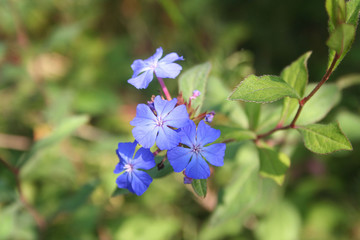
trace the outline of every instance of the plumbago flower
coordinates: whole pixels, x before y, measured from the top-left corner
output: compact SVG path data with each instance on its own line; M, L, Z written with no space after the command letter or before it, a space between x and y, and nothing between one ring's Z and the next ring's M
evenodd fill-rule
M138 104L136 112L136 117L129 123L135 127L132 131L133 135L137 142L145 148L151 148L155 143L160 150L168 150L178 145L180 141L180 135L175 129L181 128L189 124L189 117L185 105L180 105L176 107L177 99L175 98L170 101L164 100L159 96L155 96L153 108L145 104Z
M145 60L138 59L134 61L131 67L134 72L132 78L127 81L138 89L142 89L147 88L149 84L152 80L155 72L156 76L160 78L176 78L179 74L182 69L180 65L173 62L180 60L184 60L184 58L176 53L167 54L164 58L160 59L163 54L163 50L160 46L154 55L149 58Z
M152 181L152 178L145 172L138 169L148 170L152 168L156 165L153 154L151 153L149 149L140 148L134 156L135 149L137 145L136 141L132 142L134 143L129 142L123 143L119 143L116 152L118 156L120 161L116 166L114 172L116 174L123 172L116 180L116 182L119 188L126 188L131 192L137 195L142 195L148 188Z
M161 46L153 56L145 60L135 60L131 66L134 72L133 77L127 81L139 89L147 87L155 75L159 82L164 96L156 96L145 104L138 104L135 118L129 123L134 127L132 131L135 141L133 142L119 143L116 152L119 158L119 163L115 166L114 174L121 174L116 180L117 188L124 188L137 195L141 195L146 191L153 180L151 176L157 177L168 174L168 171L150 176L147 172L143 171L152 169L151 174L162 169L167 158L176 173L183 171L184 177L184 184L191 184L194 179L207 179L210 175L210 169L208 163L218 167L224 165L224 157L226 145L222 143L209 144L216 140L220 135L220 130L213 129L203 121L210 122L214 119L215 112L196 114L196 109L192 105L192 101L201 95L200 90L194 90L192 95L187 101L180 92L177 98L172 98L162 78L173 78L177 77L182 69L182 67L174 61L184 60L183 57L175 53L171 53L162 58L163 52ZM153 156L158 154L166 149L165 155L155 170L156 164ZM158 149L153 153L149 149L156 144ZM137 144L143 146L135 152ZM201 119L199 123L197 128L194 121L198 122Z
M199 179L207 179L210 175L210 169L207 163L208 161L211 165L218 166L222 166L224 163L224 157L226 146L224 143L218 143L206 146L206 145L215 141L220 135L220 130L213 129L202 120L199 123L197 129L194 122L190 120L188 126L181 128L180 134L181 138L181 143L184 147L179 146L172 149L167 152L168 159L175 172L180 172L185 169L185 174L188 178Z

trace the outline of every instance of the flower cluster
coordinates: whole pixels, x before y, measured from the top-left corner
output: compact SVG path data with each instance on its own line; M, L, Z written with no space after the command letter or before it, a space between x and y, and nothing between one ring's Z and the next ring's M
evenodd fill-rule
M136 111L136 117L129 123L134 127L132 131L135 142L119 143L116 152L119 158L119 162L116 166L114 173L119 175L116 181L118 187L127 189L131 192L137 195L142 195L146 191L153 180L146 171L156 167L154 156L162 151L166 151L166 155L163 161L167 159L175 172L184 172L184 183L191 183L193 179L207 179L210 175L210 168L208 163L214 166L222 166L224 163L224 157L226 146L224 143L210 144L220 137L220 130L213 129L204 122L211 122L215 114L214 112L198 114L198 116L188 115L194 112L191 106L191 100L196 98L201 94L198 90L194 90L193 94L187 102L183 99L181 94L176 98L172 99L162 79L163 78L176 78L182 69L180 65L174 62L180 60L184 60L184 58L175 53L170 53L161 59L163 52L162 48L158 48L153 56L145 60L135 60L131 66L134 72L133 77L127 81L138 89L146 88L153 79L154 75L158 79L167 100L163 97L159 95L154 97L146 104L138 104ZM149 150L154 147L157 151L152 152ZM138 145L142 146L136 151ZM197 127L195 122L198 122Z

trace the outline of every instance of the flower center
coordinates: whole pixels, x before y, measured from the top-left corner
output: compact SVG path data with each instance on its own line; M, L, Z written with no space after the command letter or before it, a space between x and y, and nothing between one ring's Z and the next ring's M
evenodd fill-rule
M201 146L199 145L193 145L192 149L192 153L193 152L197 154L201 152L202 150Z
M124 168L126 172L132 172L133 170L133 165L131 164L125 164Z
M164 124L163 118L162 120L160 117L157 117L156 122L156 126L162 127Z
M156 62L154 63L150 66L150 70L151 68L154 72L157 67L157 62Z

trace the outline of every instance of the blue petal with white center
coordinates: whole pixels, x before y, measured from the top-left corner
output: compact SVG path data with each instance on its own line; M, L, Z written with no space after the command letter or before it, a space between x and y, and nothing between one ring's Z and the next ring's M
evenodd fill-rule
M139 144L145 148L151 148L156 142L156 144L160 150L168 150L178 145L181 137L175 129L179 129L189 124L189 116L184 105L176 106L177 101L174 97L171 101L163 100L160 96L156 96L154 100L154 107L153 111L147 104L139 104L137 108L136 116L130 123L134 128L132 131L134 137Z
M210 177L210 169L207 162L215 166L222 166L224 163L224 158L226 146L224 143L218 143L210 145L206 145L215 141L220 135L220 130L213 129L202 120L199 124L197 128L194 122L191 120L188 126L181 128L180 135L180 143L183 144L183 147L178 146L172 149L167 152L168 159L174 170L174 171L179 172L185 169L185 176L195 179L204 179Z
M115 174L123 173L116 178L116 183L119 188L126 188L131 192L137 195L142 195L148 188L152 181L152 178L147 173L141 170L148 170L152 168L156 165L153 154L147 149L141 148L135 153L137 142L119 143L116 152L119 158L119 162L116 166L114 172Z
M153 79L155 73L157 77L164 78L176 78L179 74L183 68L178 64L174 61L184 60L183 56L178 56L178 54L174 53L167 54L164 58L160 59L163 55L163 51L161 47L157 49L155 54L149 58L145 60L138 59L134 61L131 67L134 72L132 78L127 81L138 89L142 89L147 88L149 84Z

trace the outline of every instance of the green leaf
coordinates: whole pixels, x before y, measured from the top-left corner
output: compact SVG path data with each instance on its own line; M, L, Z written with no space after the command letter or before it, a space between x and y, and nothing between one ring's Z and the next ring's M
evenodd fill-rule
M281 185L284 181L286 172L290 165L290 160L286 154L277 151L267 146L263 147L258 147L260 160L260 175L274 180L277 184Z
M326 0L326 8L329 18L329 29L330 33L335 29L338 24L345 23L346 19L346 13L345 0Z
M164 158L164 156L156 156L155 158L156 166L153 168L149 170L144 171L147 172L153 179L157 178L161 178L166 176L173 172L173 169L170 164L168 160L164 161L163 166L163 167L159 169L157 165L161 163Z
M211 64L207 61L206 63L198 65L195 66L181 74L179 78L179 91L182 92L183 96L186 102L192 95L194 90L198 90L201 94L196 99L192 100L192 107L194 108L198 107L198 109L197 113L199 113L204 100L206 87L207 82L209 73L211 68Z
M240 100L248 102L266 103L275 101L285 97L300 98L296 91L287 83L279 77L275 76L266 75L259 77L254 75L250 75L241 82L229 96L229 100Z
M207 179L193 179L192 184L191 184L193 189L198 196L204 198L206 196L207 190Z
M338 55L340 56L347 53L355 37L355 30L357 28L353 25L347 24L340 24L334 31L330 36L330 37L327 42L328 47L333 50L335 50Z
M262 108L258 126L256 130L257 133L269 131L275 127L279 122L279 117L281 116L283 104L279 101L280 102L276 102L269 104L263 105Z
M258 155L253 143L248 143L241 146L234 158L233 173L230 177L229 182L225 187L223 192L220 196L218 204L210 219L203 227L199 235L199 240L209 240L224 239L224 236L231 234L236 234L240 231L244 221L252 211L252 209L258 202L261 197L260 189L263 185L259 184L258 163Z
M237 141L251 140L256 139L256 135L254 132L237 127L227 126L221 125L217 125L213 127L221 131L221 134L219 140L218 138L216 142L222 142L222 141L231 139Z
M131 192L127 189L121 188L116 187L116 188L112 194L111 197L115 197L121 195L127 194Z
M62 204L58 207L57 211L53 214L53 217L62 212L73 212L78 208L84 205L85 203L96 188L100 182L99 180L95 180L82 186L80 189L78 189L76 193L68 198L62 200Z
M31 159L34 156L44 149L45 149L59 143L59 142L67 137L72 134L72 132L76 130L79 127L87 122L88 122L89 118L88 116L76 116L65 119L58 127L57 126L54 130L50 135L45 138L38 141L33 145L29 151L24 153L21 157L18 163L18 166L21 166Z
M293 206L290 202L282 201L284 202L277 203L264 218L259 222L255 231L258 240L276 240L283 239L281 240L292 239L299 239L301 227L301 217L295 206Z
M2 219L6 220L5 222L4 220L0 226L0 238L3 239L10 239L10 237L14 237L13 236L12 232L16 232L17 220L16 222L17 214L18 213L21 206L19 203L15 202L11 202L11 204L3 206L0 208L0 212Z
M307 64L308 60L311 55L312 51L309 51L302 55L283 70L280 76L286 82L292 87L293 87L298 94L298 95L302 97L304 93L308 80L308 71Z
M334 237L335 229L342 224L347 221L348 217L347 212L343 208L339 207L339 202L333 201L320 200L310 205L307 210L307 215L304 222L302 227L303 229L302 239L338 239Z
M244 110L241 105L242 103L231 101L224 101L229 95L230 91L221 79L211 76L208 81L207 89L206 94L206 100L203 105L204 109L211 110L225 114L231 121L244 128L248 128L248 120Z
M296 123L298 125L305 125L317 122L321 120L329 113L332 108L338 104L341 98L341 92L339 88L334 84L324 84L318 91L304 106L302 111ZM309 84L306 89L305 95L309 94L315 86L315 84ZM295 115L297 108L292 112L291 116L286 123L288 123L292 120Z
M306 86L308 82L308 73L307 62L312 52L309 51L301 56L299 58L284 69L281 74L281 78L296 90L300 97L303 97ZM282 112L281 121L284 122L288 119L290 115L298 106L298 100L286 97L284 100L283 108Z
M345 135L352 141L359 141L360 139L360 128L357 126L360 126L360 118L359 114L354 113L345 111L340 111L342 112L339 112L336 118L342 125L342 130Z
M179 233L182 231L184 222L179 218L175 215L169 214L165 214L161 216L147 214L143 211L140 210L144 208L144 203L139 203L134 201L133 203L135 207L132 214L128 212L130 204L126 202L124 209L121 210L121 216L123 213L126 217L125 218L119 217L111 221L115 223L116 227L111 227L112 230L111 235L111 239L140 240L161 240L178 239ZM151 203L156 203L156 200L151 199ZM91 239L91 237L86 237L83 239ZM153 210L155 211L157 210L154 205Z
M349 87L360 84L360 74L351 74L343 76L336 81L336 84L339 89L342 90Z
M358 21L359 17L360 5L360 0L350 0L346 2L346 23L351 24L355 26L357 26Z
M328 68L330 67L333 60L335 56L336 52L341 54L335 65L334 70L335 70L346 54L349 50L355 38L355 31L357 27L359 15L360 5L360 0L351 0L346 2L345 11L344 8L344 0L327 0L326 5L327 10L329 15L329 29L330 37L328 41L327 40L327 45L331 48L329 53ZM345 18L341 17L336 17L336 12L342 16L345 12ZM345 24L346 22L345 26L340 26ZM353 26L353 28L349 26Z
M246 103L245 104L245 111L247 115L249 124L249 128L253 130L256 130L259 121L261 109L261 105L256 103L248 102Z
M315 153L326 154L341 150L352 150L351 144L347 138L342 132L338 123L334 122L326 125L324 124L314 124L303 126L296 127L303 137L306 148Z

